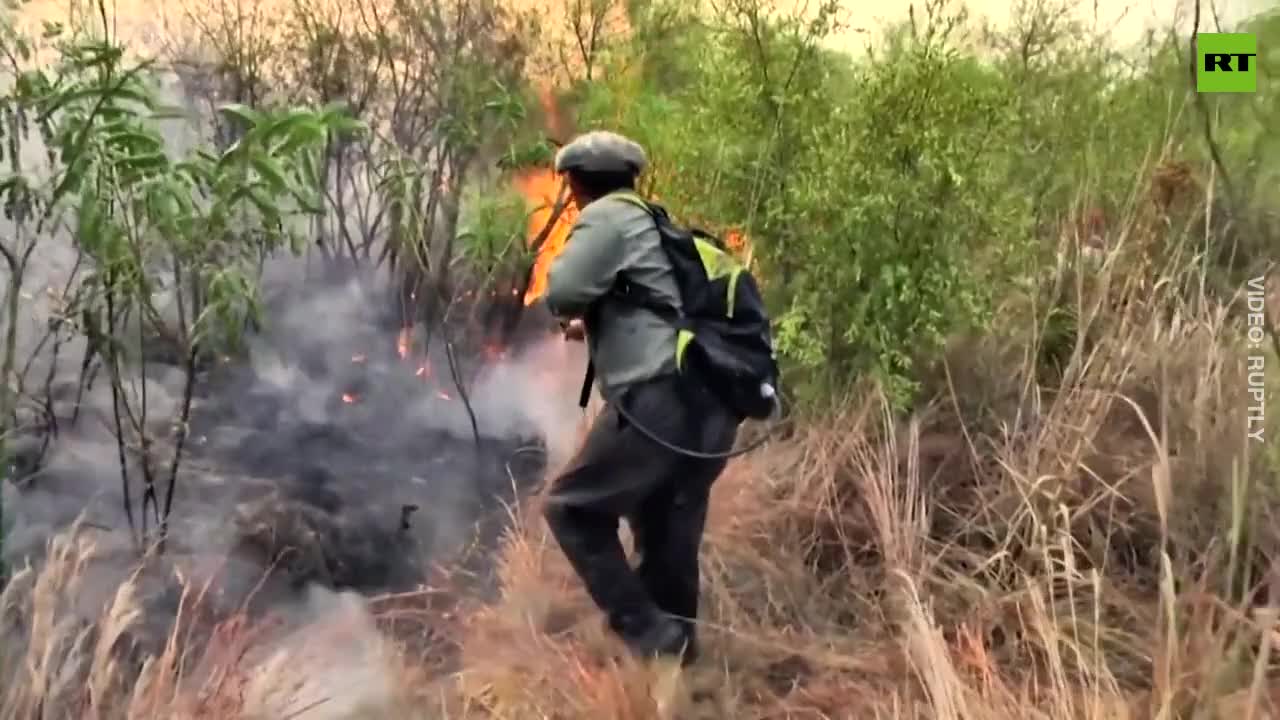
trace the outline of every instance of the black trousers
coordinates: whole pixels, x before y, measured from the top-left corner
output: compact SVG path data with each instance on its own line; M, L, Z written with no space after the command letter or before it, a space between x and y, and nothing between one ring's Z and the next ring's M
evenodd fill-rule
M625 637L643 636L664 613L681 621L692 645L699 595L699 555L711 487L728 461L692 458L658 444L617 413L617 402L649 432L677 447L704 453L724 453L732 447L740 422L700 385L680 377L666 376L634 386L604 408L590 430L583 447L554 482L545 513L555 538L596 604L607 614L611 628ZM626 518L641 559L636 570L631 567L618 536L619 520Z

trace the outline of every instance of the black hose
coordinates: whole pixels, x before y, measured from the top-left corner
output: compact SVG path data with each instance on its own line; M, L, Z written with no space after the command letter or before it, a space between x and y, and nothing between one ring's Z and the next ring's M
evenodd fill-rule
M636 420L623 406L621 401L615 403L615 407L622 417L649 439L667 449L690 458L714 460L731 458L744 455L762 446L778 426L782 408L779 395L775 393L773 400L774 409L769 419L771 425L762 437L745 447L740 449L721 453L705 453L680 447L665 440Z

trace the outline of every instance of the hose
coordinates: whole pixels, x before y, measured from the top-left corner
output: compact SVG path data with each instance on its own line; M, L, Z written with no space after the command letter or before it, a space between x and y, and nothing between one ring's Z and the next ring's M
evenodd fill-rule
M772 398L774 409L769 419L770 425L768 431L755 441L744 448L721 453L706 453L680 447L665 440L639 422L625 409L620 401L614 405L619 414L650 440L671 451L690 458L711 460L728 459L746 454L760 447L769 439L771 434L778 428L782 407L779 395L775 393Z

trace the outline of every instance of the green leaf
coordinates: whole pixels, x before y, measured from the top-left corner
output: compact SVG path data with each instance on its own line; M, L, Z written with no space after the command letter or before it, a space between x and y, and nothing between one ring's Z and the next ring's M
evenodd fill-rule
M266 181L274 192L280 193L288 190L289 184L279 163L273 158L261 155L255 155L250 160L251 165L262 179Z
M104 219L98 197L91 184L86 184L83 188L79 198L76 227L76 241L92 255L98 254L103 243L102 232L102 227Z
M164 141L154 134L131 128L102 136L104 140L109 145L119 146L120 150L132 153L164 154L160 151L164 148Z
M190 120L190 114L182 108L178 106L166 105L157 105L150 113L147 117L153 120Z
M256 127L262 124L263 120L262 114L245 105L236 103L222 105L218 108L218 112L239 120L244 123L247 127Z
M319 192L307 192L299 190L293 194L295 198L301 207L302 211L309 214L320 215L324 213L326 209L324 198Z

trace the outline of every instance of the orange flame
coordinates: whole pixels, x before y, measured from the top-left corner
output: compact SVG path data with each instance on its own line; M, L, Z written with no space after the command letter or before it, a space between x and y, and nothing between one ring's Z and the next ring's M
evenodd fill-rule
M562 178L551 168L530 168L518 172L514 179L514 186L533 208L528 220L526 240L530 249L545 232L545 238L537 252L529 283L523 298L525 306L531 305L545 294L550 265L563 249L576 218L578 210L569 199ZM569 125L556 100L555 88L550 82L544 82L539 94L547 130L550 137L566 140ZM566 192L566 204L555 223L551 224L556 204L562 192ZM519 289L512 289L512 295L519 295Z
M726 232L723 238L726 247L738 254L741 254L749 251L750 243L748 239L742 231L734 229Z
M527 241L530 247L546 232L546 237L538 251L529 285L524 296L524 305L531 305L545 294L550 265L563 249L577 215L577 208L569 201L555 222L548 228L554 214L556 202L562 190L563 181L552 169L540 169L525 170L515 177L516 188L534 207L528 222Z
M344 393L342 396L342 401L347 404L354 404L358 399L356 395L349 393Z
M397 353L401 359L408 359L412 338L412 327L403 327L399 333L397 339Z

